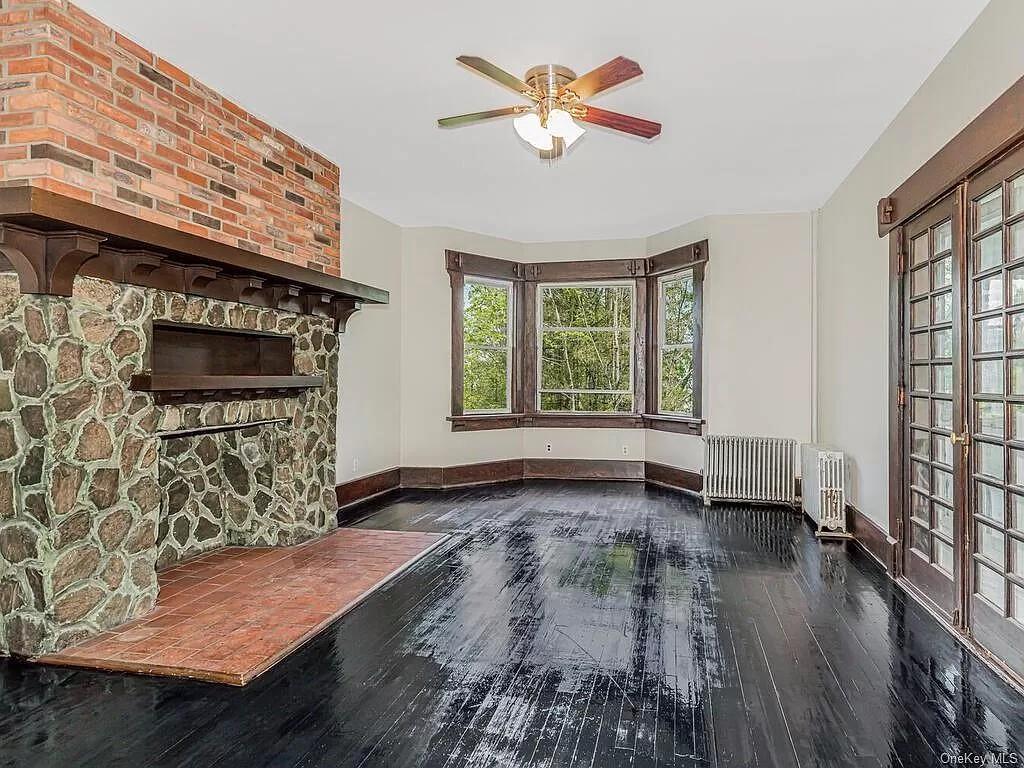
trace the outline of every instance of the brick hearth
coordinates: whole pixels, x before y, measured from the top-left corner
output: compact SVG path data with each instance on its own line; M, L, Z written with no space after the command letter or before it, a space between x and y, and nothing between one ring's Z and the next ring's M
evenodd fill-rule
M38 659L50 664L191 678L242 685L272 666L416 560L448 538L446 534L342 529L320 540L285 549L255 548L226 548L189 560L160 574L160 597L156 610L144 619L131 622L68 650Z

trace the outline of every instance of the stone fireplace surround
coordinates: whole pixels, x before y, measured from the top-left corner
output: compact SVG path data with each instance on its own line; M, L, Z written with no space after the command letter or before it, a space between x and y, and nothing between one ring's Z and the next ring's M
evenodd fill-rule
M388 292L340 277L340 169L333 163L65 0L1 1L0 28L5 43L4 82L0 204L0 654L36 655L56 651L152 610L158 593L157 567L221 545L292 545L335 528L334 467L338 334L361 304L387 304ZM234 340L217 337L210 328L234 332ZM292 338L253 341L261 333Z
M15 273L0 273L0 652L30 656L56 651L151 610L157 601L157 567L219 545L292 545L326 533L335 527L334 461L338 340L334 319L85 277L75 277L71 296L21 294ZM294 371L324 377L324 386L289 397L161 406L150 394L130 390L131 378L143 370L149 342L148 329L155 319L230 328L271 331L294 337Z

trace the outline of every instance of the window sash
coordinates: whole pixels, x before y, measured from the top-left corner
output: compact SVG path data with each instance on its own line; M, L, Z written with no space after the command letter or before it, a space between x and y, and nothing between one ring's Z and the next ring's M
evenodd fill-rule
M702 287L709 253L706 239L641 259L620 259L524 263L446 249L445 261L452 288L451 415L452 432L539 426L599 426L611 424L698 435L702 433ZM692 270L694 295L692 354L692 414L662 413L659 409L660 362L664 355L675 355L673 362L681 362L678 346L661 345L659 279L673 278ZM492 281L511 287L510 335L504 339L512 350L495 343L502 335L476 325L487 345L469 346L470 360L466 361L464 294L465 280ZM632 288L628 304L624 290L618 297L615 312L609 316L608 324L595 327L569 326L548 307L549 326L545 326L540 287L552 289L617 286ZM506 370L506 386L512 380L506 411L465 410L466 362L481 371L493 394L497 394L495 367L507 361L511 352L511 370ZM586 301L558 308L570 313L574 321L588 322ZM544 342L547 341L549 387L541 388ZM469 391L471 401L481 405L488 388L474 385ZM596 370L589 366L588 354L606 363ZM580 410L540 410L541 396L548 408L575 408ZM573 383L576 389L556 390L551 387ZM595 355L577 347L577 343L594 347ZM561 333L561 338L544 337L547 330ZM609 338L618 327L620 333L613 343ZM570 368L566 367L564 352L570 353ZM680 394L678 389L668 391L670 399ZM575 375L578 370L585 371L585 381ZM623 387L615 390L598 390L603 386ZM555 365L562 375L552 376ZM559 355L551 355L557 343Z
M573 282L541 283L536 286L537 332L535 349L537 378L535 407L538 413L607 414L633 413L634 389L636 362L635 332L637 319L635 285L628 281L583 281ZM623 389L548 388L542 386L544 371L544 341L546 333L570 332L587 334L598 333L627 333L629 340L629 370L627 379L630 387ZM544 307L545 291L567 288L588 289L627 288L629 292L630 324L628 328L624 326L566 326L544 325ZM602 411L578 410L555 410L542 408L542 397L546 394L568 395L575 406L576 395L602 395L627 397L632 405L626 410Z
M690 349L692 354L697 354L696 302L697 280L696 271L691 267L658 277L657 285L658 339L656 370L647 374L656 376L657 413L676 416L694 416L694 411L696 382L695 375L697 368L696 361L691 360L691 372L690 395L691 409L687 411L669 410L663 407L664 399L664 359L666 352ZM670 343L666 342L667 330L666 316L667 312L667 302L666 291L669 283L687 280L688 277L694 298L691 309L691 324L690 341L685 342Z
M504 351L506 357L505 380L505 407L497 409L464 409L464 414L471 415L504 414L512 412L513 398L513 390L512 386L513 376L515 309L513 283L503 280L467 275L464 281L463 291L468 292L468 287L474 284L503 289L506 293L506 312L505 345L483 344L471 344L463 338L463 377L465 382L465 361L470 350L487 351ZM467 308L463 307L463 328Z

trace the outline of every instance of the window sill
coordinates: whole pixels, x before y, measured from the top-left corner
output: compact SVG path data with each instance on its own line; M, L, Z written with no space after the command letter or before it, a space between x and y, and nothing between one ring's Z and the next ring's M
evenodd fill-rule
M477 431L522 428L593 428L648 429L700 436L703 432L703 419L690 417L644 414L474 414L448 417L452 432Z
M451 424L451 432L476 431L520 428L523 414L496 413L498 414L477 414L446 417Z
M705 421L701 418L697 417L660 414L644 414L643 418L646 429L698 436L703 434Z

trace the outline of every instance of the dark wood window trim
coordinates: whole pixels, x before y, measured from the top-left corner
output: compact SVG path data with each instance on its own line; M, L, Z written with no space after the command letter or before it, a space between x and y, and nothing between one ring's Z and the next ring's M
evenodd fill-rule
M707 242L703 241L648 258L647 295L647 340L646 369L650 372L647 377L645 406L652 429L675 432L692 432L692 422L701 421L702 409L702 363L704 267L707 261ZM662 413L659 401L660 290L659 283L661 279L685 272L692 271L694 286L693 381L693 416Z
M456 432L535 427L558 428L614 428L647 429L694 435L702 435L704 420L701 416L701 345L704 266L708 259L708 244L706 240L643 259L627 259L524 263L450 250L445 253L452 292L451 378L451 430ZM537 285L543 283L602 281L610 280L632 280L635 294L634 379L634 413L623 414L574 414L540 413L537 409ZM513 285L514 323L511 412L490 414L465 414L463 406L464 350L464 288L466 279L473 277L507 281ZM658 414L657 335L658 279L684 270L693 270L695 291L694 374L694 415Z

